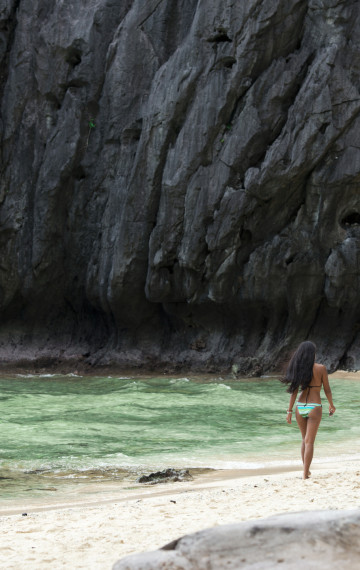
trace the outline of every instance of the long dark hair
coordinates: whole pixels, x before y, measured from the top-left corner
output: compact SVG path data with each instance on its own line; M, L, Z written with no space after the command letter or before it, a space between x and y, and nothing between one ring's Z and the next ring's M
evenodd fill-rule
M293 393L300 387L302 391L307 388L311 381L313 374L313 368L315 361L316 346L310 341L305 341L301 343L289 362L285 375L286 376L280 380L285 384L289 384L287 392Z

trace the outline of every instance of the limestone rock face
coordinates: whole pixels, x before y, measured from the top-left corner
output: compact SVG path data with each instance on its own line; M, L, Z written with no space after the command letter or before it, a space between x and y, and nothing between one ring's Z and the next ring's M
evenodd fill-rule
M360 13L357 1L323 0L221 0L78 0L55 2L48 0L0 0L1 177L0 182L0 350L1 359L81 357L90 364L191 366L208 370L236 365L238 372L261 372L279 364L297 343L309 337L318 345L318 356L330 367L360 368L360 195Z
M202 531L191 535L185 536L157 551L129 556L119 561L113 566L113 570L205 570L272 570L277 567L286 570L298 570L301 566L311 570L324 570L337 567L347 570L354 570L358 569L360 550L360 515L357 511L326 511L295 513L274 516L267 519L222 526Z

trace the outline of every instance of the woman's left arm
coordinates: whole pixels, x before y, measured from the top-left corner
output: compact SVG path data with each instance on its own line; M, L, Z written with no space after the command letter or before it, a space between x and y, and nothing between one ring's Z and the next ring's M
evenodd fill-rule
M296 398L298 392L298 388L296 391L292 393L290 398L289 407L287 411L287 414L286 419L287 423L291 424L292 416L292 411Z

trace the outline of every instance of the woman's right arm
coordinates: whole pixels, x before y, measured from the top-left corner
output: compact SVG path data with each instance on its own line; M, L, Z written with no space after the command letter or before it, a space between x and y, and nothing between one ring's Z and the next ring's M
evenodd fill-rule
M332 396L332 394L329 382L328 377L327 371L325 366L323 366L322 376L322 380L325 393L326 396L329 403L329 415L333 415L334 414L336 409L333 403Z
M293 408L296 398L298 391L298 389L297 388L295 392L291 394L290 398L289 407L287 411L287 414L286 419L287 423L291 424L292 418Z

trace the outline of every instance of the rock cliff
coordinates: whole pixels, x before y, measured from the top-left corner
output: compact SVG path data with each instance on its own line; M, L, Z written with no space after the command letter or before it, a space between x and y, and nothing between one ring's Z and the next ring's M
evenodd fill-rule
M236 366L240 373L275 368L295 345L308 337L318 345L319 357L329 367L360 368L360 11L356 0L250 0L243 2L204 0L58 0L0 0L1 181L0 188L0 353L2 361L25 359L80 359L91 364L118 364L137 366L186 366L206 370Z

